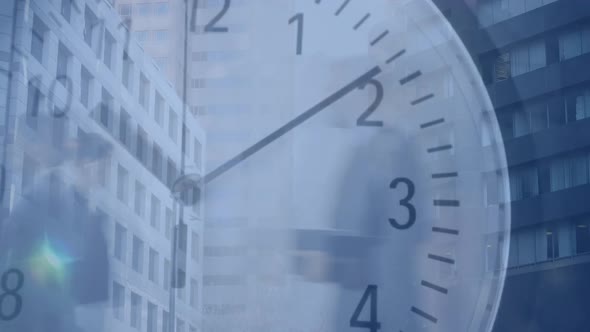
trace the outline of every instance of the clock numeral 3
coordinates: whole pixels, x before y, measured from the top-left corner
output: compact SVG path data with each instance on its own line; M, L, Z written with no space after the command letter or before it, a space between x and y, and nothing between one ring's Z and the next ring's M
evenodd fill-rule
M368 285L350 320L350 326L358 328L365 328L370 330L370 332L377 332L381 328L381 324L378 320L377 315L377 285ZM370 300L370 305L369 309L370 313L370 321L360 321L359 317L363 310L369 300Z
M383 122L381 121L368 120L369 117L377 110L381 103L383 99L384 95L384 90L383 86L379 81L375 79L372 79L358 89L364 90L367 85L373 85L376 89L376 95L375 99L365 112L363 112L356 122L357 126L374 127L383 127Z
M400 230L405 230L411 227L415 223L416 219L416 210L415 206L411 204L411 201L414 196L415 192L415 187L414 183L410 180L406 178L397 178L391 182L390 187L392 189L396 189L399 184L404 184L407 188L407 193L406 197L399 202L400 206L405 207L408 211L408 220L404 223L400 223L395 219L389 217L389 222L391 225L393 227Z

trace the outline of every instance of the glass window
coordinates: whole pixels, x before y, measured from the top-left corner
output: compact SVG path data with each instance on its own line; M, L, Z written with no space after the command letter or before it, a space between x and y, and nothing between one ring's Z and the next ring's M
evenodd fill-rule
M148 302L147 323L147 332L157 332L157 307L154 303Z
M510 17L509 6L509 1L507 0L494 0L493 3L494 20L497 22L508 19Z
M160 3L156 3L155 6L156 6L155 13L160 16L167 15L169 11L169 7L168 3L164 2Z
M130 323L131 327L138 329L140 329L141 325L142 311L142 301L141 296L133 292L131 292L131 302Z
M83 66L82 65L81 72L80 97L80 101L82 105L88 109L90 103L91 83L93 79L91 75L87 69Z
M40 107L43 103L42 102L44 98L38 88L30 81L28 84L27 99L26 124L31 128L37 129L37 120L39 115Z
M115 45L115 40L114 38L109 32L105 30L104 47L103 63L104 63L106 67L112 70L113 68L113 64Z
M167 179L166 179L168 187L171 188L177 178L177 170L176 165L172 159L168 158L167 165Z
M551 162L550 169L550 187L551 191L557 191L566 188L565 181L565 164L563 160L555 160Z
M144 246L144 242L136 236L133 237L132 260L132 266L133 270L139 273L143 273L143 266Z
M512 50L510 54L511 56L511 72L513 76L516 76L524 73L528 71L529 67L529 52L528 48L524 46L520 46Z
M136 39L138 42L142 43L148 40L148 37L149 31L145 30L138 30L134 32Z
M518 200L538 195L539 191L538 171L535 166L529 166L510 170L510 180L511 196L512 200Z
M158 91L155 92L154 113L154 120L161 126L163 125L164 115L164 100Z
M58 48L58 56L57 63L56 80L64 86L66 85L67 78L69 77L69 65L71 53L60 41Z
M185 332L185 323L182 319L178 318L177 319L177 323L176 332Z
M169 260L165 258L164 263L164 271L163 282L163 286L165 290L169 290L170 289L171 271L171 265Z
M136 146L136 156L139 161L143 164L146 165L147 157L147 133L138 125L137 133Z
M148 275L149 280L155 283L159 283L158 272L158 268L159 254L154 249L150 248L149 250Z
M149 82L148 80L143 73L141 74L140 75L140 85L139 98L139 102L142 107L147 110L149 109Z
M99 117L100 122L105 128L109 129L110 127L112 112L114 103L114 99L111 95L106 89L102 88L101 104L100 109L100 119Z
M160 218L161 208L160 201L156 196L152 194L151 199L150 212L150 223L153 228L158 229L159 229Z
M570 31L560 36L559 40L560 52L560 59L563 60L569 59L578 56L582 54L582 46L581 31Z
M191 133L186 124L183 124L182 128L183 130L183 137L184 151L185 155L190 156L190 143Z
M120 112L119 129L119 139L124 146L128 148L130 147L130 134L129 130L130 124L130 116L126 111L125 109L121 108Z
M113 285L113 293L112 300L113 316L117 319L122 321L124 320L125 300L125 288L114 280Z
M29 191L34 185L36 181L37 176L39 169L39 163L25 153L23 158L22 175L22 180L21 187L23 192Z
M127 204L128 200L128 171L120 165L118 165L117 189L117 195L118 199L122 201L123 203Z
M85 17L84 28L83 33L86 44L93 50L98 57L100 57L100 53L102 40L104 25L104 20L100 19L86 6L85 13Z
M575 241L576 253L578 254L590 252L590 239L589 222L581 220L574 222L575 232Z
M201 168L202 154L202 146L198 139L196 137L194 140L194 154L193 156L194 162L197 168Z
M154 36L156 41L164 41L168 40L168 30L155 30L154 32Z
M502 81L508 79L512 76L511 67L511 56L509 52L504 52L498 56L495 60L494 67L494 77L496 81Z
M133 73L133 62L130 58L128 54L124 51L123 60L122 81L123 84L130 93L132 91Z
M586 89L578 89L573 91L566 94L566 105L567 121L571 122L584 119L590 116L590 90Z
M166 239L170 240L171 238L172 226L174 223L174 219L172 210L168 208L166 208L165 217L165 235Z
M520 110L515 111L513 115L514 119L514 137L518 137L526 135L530 133L530 128L529 113L522 109L518 109Z
M557 228L553 227L549 227L546 231L546 236L547 258L550 259L560 258L559 249L559 239L557 231Z
M131 4L122 4L120 5L119 6L119 14L124 17L129 16L131 16L132 12L132 8Z
M162 315L162 332L169 332L169 314L167 311L163 310Z
M32 34L31 47L31 53L35 59L36 58L39 63L43 63L44 43L46 33L48 29L44 23L35 15L33 22Z
M190 306L196 309L198 305L198 282L194 279L191 278L190 287L190 298L189 300Z
M168 133L173 142L177 143L178 137L178 116L175 111L171 108L169 110L169 116Z
M152 171L154 174L158 179L162 179L163 177L162 172L163 174L163 161L162 150L154 141L153 145L152 158Z
M147 16L150 14L151 10L151 4L149 3L142 3L136 5L136 9L139 15L142 16Z
M145 201L146 197L145 186L138 181L136 181L135 184L135 199L134 210L137 215L141 217L145 217Z
M517 235L518 237L518 264L521 265L531 264L535 262L536 258L535 247L535 234L536 228L528 228L519 230Z
M530 116L530 122L531 132L537 132L548 128L548 120L547 105L544 103L540 103L542 104L531 105L526 108Z
M115 237L114 254L115 258L116 258L123 263L127 262L126 261L127 249L127 229L118 223L115 223Z
M60 7L61 14L67 22L70 22L71 15L72 3L73 0L62 0L61 3L61 9Z
M582 155L569 158L566 160L565 175L566 187L572 187L582 185L588 183L588 169L587 158Z

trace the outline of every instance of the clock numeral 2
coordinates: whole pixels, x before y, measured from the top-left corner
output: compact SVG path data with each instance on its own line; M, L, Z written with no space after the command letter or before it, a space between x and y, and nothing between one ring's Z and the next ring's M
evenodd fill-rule
M375 99L371 105L370 105L365 112L363 112L356 122L357 126L374 127L383 127L383 122L381 121L368 120L369 116L377 110L381 103L383 99L384 95L384 90L383 86L377 79L372 79L358 89L364 90L367 85L373 85L376 89L376 95Z
M377 332L381 328L381 324L378 320L377 315L377 285L368 285L350 320L350 326L358 328L365 328L370 330L370 332ZM370 321L360 321L359 317L364 308L370 299L370 305L369 309L370 315Z
M296 54L301 56L302 52L303 28L304 26L304 17L303 13L298 13L291 18L290 17L289 24L294 24L292 23L297 22L297 39Z
M228 27L220 27L216 25L225 15L230 8L231 4L230 0L224 0L224 4L222 9L209 23L204 26L204 32L208 33L211 32L219 32L224 33L229 31ZM197 10L198 4L198 0L194 0L193 3L191 22L191 31L195 33L197 29L196 22Z

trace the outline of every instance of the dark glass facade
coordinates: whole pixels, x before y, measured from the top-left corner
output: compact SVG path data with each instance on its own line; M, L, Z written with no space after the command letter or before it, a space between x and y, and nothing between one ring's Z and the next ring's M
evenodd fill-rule
M590 192L590 69L590 2L583 0L437 0L436 3L460 35L479 69L493 102L503 135L510 172L512 211L512 231L508 275L499 312L494 331L589 331L590 319L587 310L590 293L590 205L588 201Z

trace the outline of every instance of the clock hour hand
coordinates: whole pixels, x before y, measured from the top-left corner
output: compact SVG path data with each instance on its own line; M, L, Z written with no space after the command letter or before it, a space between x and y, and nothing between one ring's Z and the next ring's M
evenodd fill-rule
M234 157L221 165L209 173L204 178L204 182L208 183L237 165L241 162L295 128L323 110L352 91L365 84L371 79L378 75L381 71L380 66L376 66L317 104L293 119L270 134L257 142Z

